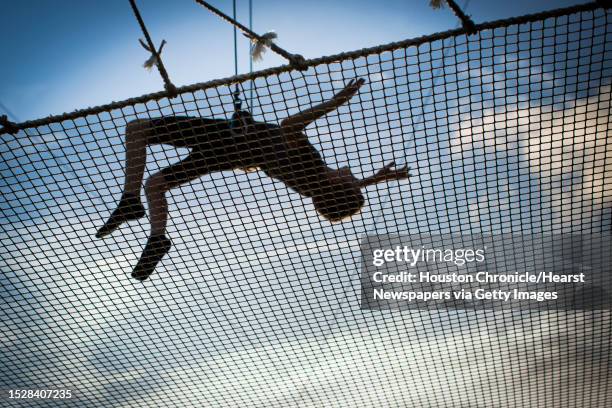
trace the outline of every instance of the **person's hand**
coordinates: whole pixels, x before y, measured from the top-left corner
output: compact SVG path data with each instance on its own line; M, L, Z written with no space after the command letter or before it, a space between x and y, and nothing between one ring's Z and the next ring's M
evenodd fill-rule
M381 169L374 175L361 180L359 182L360 187L364 187L375 184L388 181L408 179L412 176L409 172L410 168L406 165L399 168L395 168L395 162L390 162Z
M356 94L361 86L365 83L365 79L361 78L355 80L351 79L344 89L337 93L333 98L335 101L339 101L342 103L346 102Z

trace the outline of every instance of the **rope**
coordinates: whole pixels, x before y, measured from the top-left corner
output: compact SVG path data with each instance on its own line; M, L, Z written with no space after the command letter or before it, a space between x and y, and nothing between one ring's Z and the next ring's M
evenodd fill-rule
M234 71L236 77L238 74L238 57L237 34L237 28L235 25L233 29L234 53ZM239 112L242 107L242 102L240 98L240 93L239 86L237 83L234 88L233 97L234 112ZM236 19L237 12L236 5L236 0L233 0L233 18Z
M476 27L474 23L470 18L470 17L466 15L454 0L445 0L446 2L454 13L460 20L463 27L466 33L471 34L477 33Z
M235 25L233 28L234 54L234 75L237 76L238 74L238 58L237 37L237 28ZM233 15L234 21L236 18L236 0L233 0Z
M227 15L204 0L194 0L199 4L206 8L218 16L241 30L248 38L257 40L258 41L265 41L265 38L259 35ZM292 54L281 48L273 43L270 44L270 49L283 57L289 61L293 69L304 70L308 69L308 66L304 57L298 54Z
M145 63L145 66L149 65L156 65L161 76L164 82L164 86L169 97L174 97L178 95L177 89L171 82L161 59L161 55L160 54L165 43L165 39L161 44L157 51L156 48L151 38L139 11L135 3L135 0L129 0L131 6L134 14L139 24L144 36L145 36L146 44L142 41L139 41L143 47L152 54L151 58Z
M370 55L412 46L417 46L430 42L442 40L464 34L465 30L461 28L386 44L378 46L307 60L303 63L308 67L331 63L343 60L354 59ZM77 110L70 112L15 124L16 128L23 129L46 125L57 122L74 119L89 115L93 115L145 102L158 100L169 96L167 90L143 95L117 102ZM553 17L558 17L570 14L596 10L602 8L599 1L564 8L477 24L475 27L477 31L500 28L537 21ZM177 88L177 93L191 92L245 81L291 71L295 68L290 65L283 65L250 73L198 83Z
M249 30L253 30L253 0L249 0ZM252 109L253 105L253 86L249 86L249 105ZM249 51L249 73L252 74L253 72L253 57L251 53Z

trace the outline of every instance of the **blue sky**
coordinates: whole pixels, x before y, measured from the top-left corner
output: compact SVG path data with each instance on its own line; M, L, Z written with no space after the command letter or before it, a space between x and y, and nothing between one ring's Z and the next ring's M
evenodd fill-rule
M161 89L161 81L156 71L148 72L141 65L148 56L136 41L141 35L127 0L91 1L64 1L34 0L18 2L4 2L0 16L0 45L3 55L0 73L3 83L0 87L0 111L8 110L20 121L127 98ZM431 10L426 0L412 1L380 0L374 8L371 1L302 1L254 0L254 30L261 33L274 28L279 34L279 44L288 50L311 58L390 42L454 28L458 22L449 10ZM172 80L178 86L232 75L234 71L232 27L192 1L139 0L139 8L156 43L164 39L168 40L163 56ZM461 0L458 4L467 4L467 12L477 22L481 22L581 3L574 0L496 2L481 0ZM248 72L248 42L240 38L240 72ZM278 65L285 61L269 52L263 62L255 65L255 70ZM238 17L244 24L248 22L248 1L238 0ZM226 12L231 13L231 1L211 2Z

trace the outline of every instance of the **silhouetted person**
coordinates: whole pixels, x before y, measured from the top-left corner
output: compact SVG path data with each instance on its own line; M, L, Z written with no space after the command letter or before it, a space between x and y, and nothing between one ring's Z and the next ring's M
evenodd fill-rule
M191 152L186 158L165 168L148 178L145 184L145 191L148 202L151 222L151 234L142 255L131 276L139 280L144 280L149 277L157 264L170 249L172 242L164 235L169 212L164 192L210 173L238 169L260 169L268 176L281 181L301 195L312 198L315 208L322 216L331 221L339 221L360 211L365 201L360 188L385 181L409 178L407 166L393 170L394 162L385 166L373 176L362 180L355 178L348 167L333 169L327 166L317 151L310 143L303 130L309 124L347 102L366 81L353 80L330 100L285 119L278 125L254 121L249 112L237 111L230 120L172 116L150 119L139 119L128 123L126 127L126 158L124 191L117 208L95 235L99 238L109 235L124 222L144 217L145 211L140 199L140 193L146 162L146 146L157 144L166 144L181 148L190 148Z

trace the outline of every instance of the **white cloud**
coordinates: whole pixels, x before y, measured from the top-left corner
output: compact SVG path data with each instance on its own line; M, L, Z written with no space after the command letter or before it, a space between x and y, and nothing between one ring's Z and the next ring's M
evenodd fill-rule
M541 193L548 195L552 210L560 215L562 223L579 224L600 209L612 203L612 191L608 187L612 180L612 149L608 135L611 86L601 86L597 95L565 103L562 107L556 106L550 107L509 105L501 113L486 109L480 117L463 116L459 130L450 135L450 148L455 159L469 157L481 148L486 153L504 151L520 155L528 161L530 173L538 177Z

